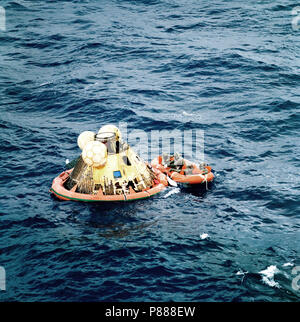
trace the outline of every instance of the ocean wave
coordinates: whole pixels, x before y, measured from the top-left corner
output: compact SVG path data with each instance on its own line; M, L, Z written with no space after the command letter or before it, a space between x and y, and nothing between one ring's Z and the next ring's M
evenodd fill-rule
M259 301L299 301L299 295L292 287L292 268L297 266L299 219L298 183L299 163L299 99L297 89L299 78L297 66L298 34L291 26L293 4L250 3L243 5L221 1L209 4L183 1L97 1L6 1L7 31L0 34L1 164L1 218L0 263L14 279L7 279L7 291L0 294L0 301ZM78 157L77 137L84 130L96 130L106 123L122 124L127 122L127 132L143 130L150 137L152 130L168 133L196 130L204 132L204 158L213 168L216 180L207 187L171 188L152 198L135 202L102 205L59 201L48 194L52 179L65 169L65 160ZM141 156L146 160L151 157L142 149ZM137 141L131 143L139 149Z

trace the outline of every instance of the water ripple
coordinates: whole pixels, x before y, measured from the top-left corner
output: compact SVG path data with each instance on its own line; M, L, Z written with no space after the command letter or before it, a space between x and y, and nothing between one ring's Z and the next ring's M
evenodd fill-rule
M125 0L101 1L42 2L6 1L7 31L0 34L1 162L0 210L1 216L0 265L5 267L8 276L6 292L0 292L0 301L299 301L299 293L292 288L292 268L299 265L299 197L299 54L299 35L291 27L291 11L295 5L250 2L246 4L221 0L210 4L177 0L129 1ZM95 205L60 201L49 195L49 188L54 177L64 169L64 160L76 158L80 152L76 143L78 134L85 130L96 130L106 123L127 122L128 130L164 131L204 130L205 160L214 168L215 182L206 188L180 188L167 191L148 200L110 205Z

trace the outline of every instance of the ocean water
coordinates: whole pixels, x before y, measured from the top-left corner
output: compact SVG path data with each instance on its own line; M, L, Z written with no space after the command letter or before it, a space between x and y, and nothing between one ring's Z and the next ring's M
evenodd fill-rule
M300 142L299 138L300 76L299 29L293 28L291 11L298 5L295 1L238 1L162 0L4 1L0 3L5 10L5 28L0 29L0 124L1 128L0 203L0 266L5 269L5 290L0 290L0 301L300 301L300 292L295 285L295 267L300 264L300 221L299 190ZM66 159L78 157L77 136L84 130L96 130L106 123L126 122L129 132L138 129L149 133L153 130L203 130L205 160L214 168L215 180L207 191L171 187L151 199L117 205L64 202L50 196L49 191L53 178L63 171Z

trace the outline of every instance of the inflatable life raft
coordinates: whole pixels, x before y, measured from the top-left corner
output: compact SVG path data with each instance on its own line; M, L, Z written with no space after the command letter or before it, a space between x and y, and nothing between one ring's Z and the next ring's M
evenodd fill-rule
M62 172L58 177L53 180L52 186L50 190L54 195L60 199L65 200L77 201L92 202L106 201L110 202L117 201L127 201L147 198L152 196L164 190L167 184L166 176L159 172L158 180L154 181L152 187L146 188L139 192L137 192L130 186L128 191L124 190L124 192L119 194L104 194L103 190L100 188L92 193L82 193L77 191L77 185L74 185L69 191L65 186L65 184L71 176L73 169Z
M154 169L158 170L163 173L176 182L181 183L188 185L202 184L211 182L214 178L211 167L205 164L206 163L201 163L199 167L194 163L182 158L177 152L173 155L164 154L152 160L151 165Z
M104 202L127 201L147 198L156 194L165 189L168 185L167 176L157 169L152 167L141 159L130 147L128 144L122 141L121 134L115 126L109 125L101 128L97 134L89 131L82 132L77 141L82 152L79 158L74 162L74 167L63 172L53 180L50 192L60 199L65 200L93 202Z

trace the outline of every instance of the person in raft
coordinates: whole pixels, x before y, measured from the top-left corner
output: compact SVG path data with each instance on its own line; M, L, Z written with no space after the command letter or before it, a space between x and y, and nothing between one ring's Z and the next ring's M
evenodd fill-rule
M191 175L193 172L194 167L193 163L188 160L183 159L183 157L177 152L175 152L173 156L166 153L162 153L162 165L166 168L171 168L171 171L175 171L179 173L183 170L185 175ZM203 162L199 164L199 169L203 171L204 173L207 172L206 165L207 164Z

